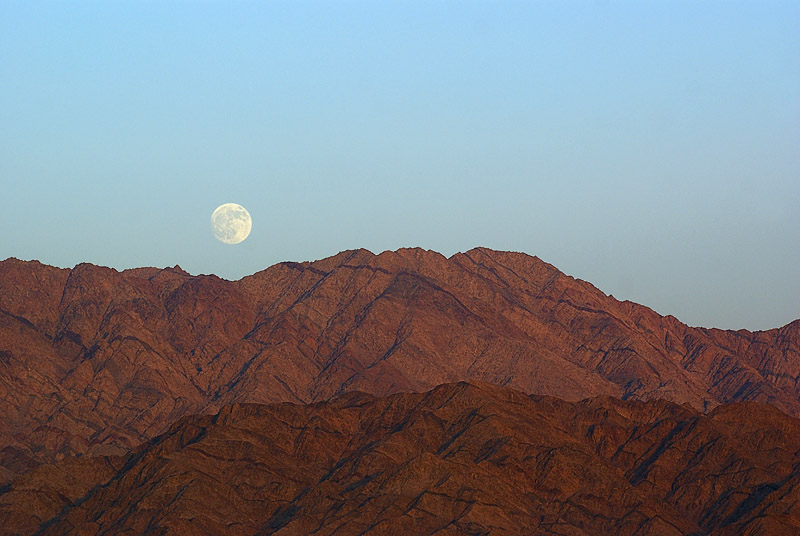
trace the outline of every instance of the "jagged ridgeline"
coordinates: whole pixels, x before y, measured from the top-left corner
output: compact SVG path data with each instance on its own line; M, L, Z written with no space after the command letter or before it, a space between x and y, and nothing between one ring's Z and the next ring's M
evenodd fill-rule
M120 471L115 462L190 414L213 414L232 403L318 402L355 390L380 396L403 392L424 392L442 384L461 381L482 382L574 402L588 397L607 396L625 400L667 400L703 414L730 402L751 401L769 404L792 417L800 416L800 320L773 330L757 332L692 328L641 305L616 300L586 282L568 276L534 256L479 248L447 258L429 250L407 249L375 255L365 250L349 251L316 262L282 263L237 281L189 274L179 268L115 270L82 263L71 270L9 259L0 264L0 486L42 465L77 455L107 456L105 471Z
M532 256L478 249L448 257L415 248L375 255L365 250L347 251L317 262L279 264L235 282L212 276L191 276L179 268L141 268L121 272L84 263L70 270L10 259L0 263L0 467L0 480L5 482L39 464L78 453L119 454L153 437L185 414L213 412L233 402L315 402L352 389L382 395L406 391L424 391L446 382L478 380L573 401L602 394L627 399L665 399L706 411L721 403L750 400L771 404L790 415L800 415L800 321L771 331L755 332L692 328L635 303L622 302Z

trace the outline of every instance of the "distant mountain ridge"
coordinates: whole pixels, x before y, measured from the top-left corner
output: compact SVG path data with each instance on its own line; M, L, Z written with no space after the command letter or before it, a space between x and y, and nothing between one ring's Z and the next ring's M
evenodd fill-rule
M527 393L549 395L572 401L600 395L643 400L662 398L707 412L720 403L752 400L770 404L791 415L800 416L800 320L772 330L756 332L692 328L635 303L618 301L583 281L569 277L534 256L479 248L447 258L430 250L406 249L375 255L365 250L346 251L318 262L282 263L234 282L211 276L192 276L177 268L139 268L120 272L84 263L68 270L12 259L0 262L0 413L0 484L43 463L80 453L119 455L162 432L176 420L189 414L214 412L231 403L316 402L353 389L380 396L400 392L429 390L441 384L467 380L504 385Z

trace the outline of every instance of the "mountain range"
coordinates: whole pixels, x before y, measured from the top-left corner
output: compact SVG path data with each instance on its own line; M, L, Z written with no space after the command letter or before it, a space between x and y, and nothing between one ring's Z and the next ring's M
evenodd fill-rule
M188 274L180 268L115 270L84 263L67 270L11 258L0 263L0 487L0 521L21 523L18 534L69 534L66 523L78 534L97 534L79 523L103 519L103 509L151 486L167 490L179 504L202 504L189 497L217 497L210 484L191 476L208 462L229 499L246 488L264 504L251 523L222 530L235 534L335 532L394 534L413 520L442 534L514 534L514 527L529 527L530 534L661 534L720 533L797 526L796 507L800 404L800 320L772 330L752 332L691 327L639 304L619 300L533 256L478 248L447 258L431 250L403 249L375 255L365 250L346 251L318 262L284 262L237 281ZM153 534L210 534L226 515L207 514L195 532L176 517ZM230 475L245 460L266 471L259 487ZM143 522L132 510L127 522L107 534L139 533ZM346 511L367 496L377 497L358 520ZM414 463L421 474L453 475L452 483L414 479ZM484 426L474 422L492 403L501 405ZM684 492L683 480L698 477L705 487ZM578 484L583 480L611 487L591 493ZM48 504L36 515L26 515L24 504ZM614 492L620 509L597 506ZM520 525L525 512L541 511L541 519ZM241 433L230 452L219 442ZM285 445L273 453L255 439ZM401 450L390 455L379 449L388 442ZM418 433L399 423L425 423ZM419 492L416 504L395 502ZM452 390L451 402L434 402ZM557 449L547 467L547 448ZM402 517L392 508L410 508ZM320 454L329 443L334 454Z
M720 405L708 414L662 400L639 402L600 396L574 403L488 384L444 384L426 393L404 393L381 398L354 391L317 404L233 404L214 414L182 418L163 434L123 456L79 457L40 467L14 481L0 497L0 519L8 534L54 536L94 534L231 535L429 534L446 535L721 535L796 534L800 528L800 475L798 469L800 422L767 405L744 403Z

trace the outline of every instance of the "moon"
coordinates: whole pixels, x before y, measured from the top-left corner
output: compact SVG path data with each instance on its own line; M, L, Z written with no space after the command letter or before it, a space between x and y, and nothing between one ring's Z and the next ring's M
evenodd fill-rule
M216 208L211 215L211 228L215 237L222 242L228 244L237 244L242 242L249 236L252 226L252 220L250 215L246 209L240 205L235 203L225 203Z

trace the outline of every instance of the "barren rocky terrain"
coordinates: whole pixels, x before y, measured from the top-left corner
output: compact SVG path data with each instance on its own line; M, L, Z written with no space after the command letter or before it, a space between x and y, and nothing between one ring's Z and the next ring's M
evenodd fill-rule
M85 264L67 270L13 259L0 262L0 414L0 484L43 463L78 454L121 454L162 432L177 419L193 413L213 413L232 402L316 402L353 389L377 395L427 390L443 383L472 380L507 386L531 394L548 394L570 401L601 395L644 400L663 398L707 412L720 403L752 400L770 404L791 415L800 416L800 320L771 331L756 332L693 328L634 303L617 301L586 282L569 277L540 259L523 254L476 249L447 258L429 250L407 249L375 255L365 250L348 251L316 262L279 264L236 282L212 276L192 276L178 268L144 268L122 271Z
M800 422L767 405L749 402L721 405L708 414L663 400L643 402L600 397L573 403L487 384L463 383L442 385L424 394L400 394L382 398L354 391L319 404L238 404L224 407L217 415L185 417L163 434L125 456L82 457L40 467L15 481L0 497L0 526L8 535L81 535L85 534L236 535L364 534L511 535L787 535L800 533Z
M532 256L479 248L449 257L417 248L374 254L361 249L314 262L285 262L234 282L175 268L118 271L85 263L67 270L11 258L0 263L0 525L0 534L395 534L418 527L422 534L787 534L798 533L797 494L800 399L800 320L772 330L757 332L696 328L632 302L620 301Z

